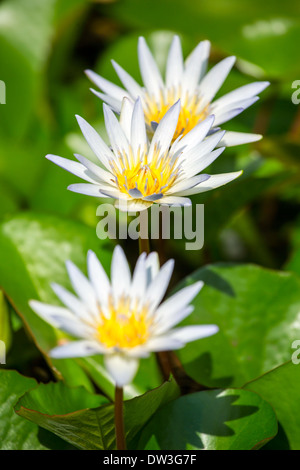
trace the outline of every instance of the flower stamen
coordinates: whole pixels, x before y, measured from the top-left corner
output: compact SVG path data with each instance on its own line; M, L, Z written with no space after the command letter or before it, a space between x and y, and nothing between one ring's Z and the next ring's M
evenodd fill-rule
M131 190L138 190L142 197L148 197L157 194L162 194L170 188L181 172L181 167L178 163L178 158L174 159L167 153L161 156L157 150L150 162L146 153L143 153L140 158L133 162L124 156L119 155L119 162L123 169L119 169L119 165L112 165L111 168L114 174L117 186L121 192L124 192L134 198L134 192Z
M117 306L115 308L113 301L110 302L109 311L109 315L105 315L100 311L100 319L99 323L96 327L96 339L108 348L132 348L144 344L148 339L150 335L150 328L152 323L148 317L146 308L140 309L142 310L130 308L129 299L124 298L119 301Z
M181 135L185 135L190 131L201 121L207 118L209 114L209 103L205 106L201 105L202 98L198 95L189 96L187 92L183 97L181 91L181 87L173 88L166 90L165 96L161 91L159 101L147 93L144 96L145 119L147 124L151 129L153 121L158 124L171 106L179 99L181 99L181 108L175 134L174 132L173 142Z

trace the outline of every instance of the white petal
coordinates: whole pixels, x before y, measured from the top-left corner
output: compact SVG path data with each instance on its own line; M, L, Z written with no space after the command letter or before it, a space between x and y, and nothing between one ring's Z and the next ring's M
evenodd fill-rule
M138 199L143 197L142 192L137 188L131 188L133 189L129 189L128 192L131 197L134 198Z
M132 97L135 99L143 94L143 91L140 85L134 80L132 76L127 73L122 67L113 60L112 59L112 64L121 81Z
M204 75L206 71L210 50L210 42L206 40L199 43L196 47L191 53L188 57L185 62L185 68L183 76L183 92L193 92L200 80Z
M153 203L141 200L122 200L120 199L116 201L115 206L115 207L124 212L131 212L133 213L140 212L149 208L152 204Z
M160 93L164 86L158 67L148 47L144 38L140 36L138 44L138 55L141 73L143 80L148 92L155 97L159 99Z
M133 273L131 286L130 290L130 294L132 298L133 302L134 302L136 298L143 299L144 297L145 291L147 284L147 278L146 257L146 253L142 253L139 257L135 266L134 272Z
M113 157L112 152L102 139L95 129L82 118L80 116L76 116L78 123L83 134L88 144L100 161L106 168L110 169L109 163L109 159Z
M171 44L167 60L166 71L166 84L168 88L177 87L180 83L182 78L183 70L183 60L181 44L179 36L175 35Z
M242 170L237 172L227 173L221 174L211 175L211 177L205 182L189 190L183 191L179 193L182 196L186 195L190 195L205 192L211 190L226 184L230 182L238 177L242 174Z
M225 135L219 143L218 146L223 147L221 146L230 147L235 146L243 144L250 143L258 141L262 139L262 135L249 133L236 132L226 131Z
M200 83L199 88L203 99L202 103L203 107L212 101L214 97L223 84L235 62L236 58L232 56L224 59L212 68L205 76Z
M216 109L224 106L233 104L238 101L254 97L264 90L271 83L267 82L254 82L238 88L233 91L226 94L212 103L212 113Z
M192 326L188 326L172 330L167 336L171 339L176 340L183 343L183 344L200 339L216 334L220 329L215 325L194 325Z
M147 139L145 122L143 109L140 98L135 103L133 112L132 116L131 133L131 143L133 150L135 158L138 158L138 154L141 158L141 154L146 150L147 144ZM137 152L140 151L140 154Z
M160 303L164 296L168 287L172 274L174 267L174 260L170 259L161 268L148 287L147 292L145 298L145 302L150 304L151 310L155 309L159 303Z
M198 160L194 160L190 165L186 164L185 173L187 177L189 177L200 172L206 168L221 155L222 152L224 151L225 147L222 147L215 150L204 155L199 156Z
M87 308L96 315L98 314L97 299L95 292L92 286L89 281L86 277L73 262L67 260L66 265L68 274L74 290Z
M95 178L97 182L102 181L102 182L111 183L112 175L108 172L86 158L78 154L74 154L74 155L79 162L86 167L89 172L94 175L94 180L95 182Z
M159 257L157 252L152 252L147 256L146 260L147 280L147 286L149 286L152 281L158 273L160 268L160 266Z
M245 110L243 109L245 108L234 108L234 109L227 111L225 111L216 115L215 118L214 126L218 126L232 119Z
M67 159L54 155L46 155L46 158L62 168L79 177L83 179L92 183L97 183L97 176L91 173L86 167L79 163L71 160Z
M165 316L168 318L174 314L172 313L184 308L193 300L203 287L204 283L200 281L188 286L183 288L174 294L161 304L156 313L157 317L164 318Z
M79 318L89 318L89 311L86 305L73 294L62 286L52 282L51 287L57 296L65 306Z
M73 319L62 318L62 317L58 320L60 321L59 328L59 329L74 337L79 338L89 339L93 336L95 331L94 331L93 327L90 326L86 324L78 318L77 318L73 315Z
M123 99L122 106L120 116L120 124L128 140L129 142L131 138L131 126L133 109L134 105L132 101L126 98Z
M216 116L220 116L221 114L225 114L226 112L230 112L231 110L240 108L241 109L245 110L257 101L259 100L259 99L260 98L257 96L243 100L241 100L231 104L228 104L225 106L220 107L216 108L214 112L215 112ZM216 121L218 122L219 121L216 117Z
M149 160L151 160L156 149L158 148L161 154L169 150L170 145L173 138L177 126L180 109L180 101L177 101L167 112L161 120L158 125L152 139L149 151Z
M136 358L145 358L149 357L150 353L145 347L144 343L143 345L134 347L132 348L127 348L126 351L126 355L127 357Z
M185 344L183 343L177 339L173 338L171 338L168 336L157 336L159 337L154 337L149 339L145 345L145 349L150 352L156 352L173 350L182 348Z
M100 306L106 305L108 300L109 292L110 294L111 288L110 283L107 275L102 265L93 251L89 250L87 260L88 271L89 277L100 304Z
M87 338L93 333L93 329L83 322L77 317L68 310L54 305L44 304L40 302L36 301L31 301L30 304L31 308L42 318L50 324L56 328L61 330L73 336L81 338Z
M114 112L119 113L120 113L121 107L121 101L114 98L110 96L90 88L90 91L102 101L104 102L111 107Z
M152 202L156 202L160 200L163 196L163 193L161 192L159 193L154 193L150 195L143 197L143 200Z
M61 324L59 319L62 317L66 319L73 320L74 316L69 310L63 307L58 306L44 303L39 301L33 300L29 300L29 304L32 310L36 313L44 320L56 328L59 328Z
M210 176L210 175L205 174L202 174L194 176L190 177L187 177L176 183L170 188L166 194L168 195L175 194L181 191L192 188L197 185L207 180ZM197 173L196 170L195 173Z
M121 102L124 97L129 95L128 94L125 90L102 77L94 72L90 70L86 70L85 72L89 79L99 87L103 92L120 101Z
M118 387L122 387L132 382L133 379L136 374L138 368L139 362L136 358L128 357L124 355L118 354L111 354L109 355L105 355L104 358L105 365L109 373L112 377Z
M177 206L189 206L192 204L190 199L185 197L181 197L182 193L181 191L179 194L178 192L178 196L164 196L160 202L160 204L164 205Z
M119 153L124 151L128 156L129 152L129 143L123 130L118 120L115 115L107 105L103 104L104 115L106 128L113 150L117 157Z
M215 118L214 115L211 115L203 121L199 123L189 132L182 138L174 143L171 148L170 153L172 155L179 151L184 149L185 151L190 150L190 148L194 147L202 142L202 141L207 135L213 124Z
M155 328L155 334L159 335L163 334L179 323L192 313L194 309L194 307L190 305L177 311L173 311L171 315L158 322L158 324Z
M207 138L202 142L186 151L183 151L182 158L184 161L182 164L186 175L190 175L195 174L190 171L190 167L195 163L199 162L200 159L205 156L213 150L220 141L224 135L226 131L217 131Z
M128 200L129 198L129 196L125 193L122 192L118 189L111 187L104 187L104 185L101 189L101 194L105 196L110 198L117 199Z
M111 276L112 292L116 301L124 294L128 294L129 292L131 280L131 275L128 263L126 257L122 248L118 244L114 250L112 259L111 268Z
M64 345L56 347L50 351L50 356L58 359L62 358L83 357L90 356L98 354L102 354L105 352L105 348L101 347L102 346L94 341L83 340L85 341L72 341Z
M183 319L187 315L182 316L181 312L183 312L188 305L196 296L199 292L203 286L203 282L200 281L193 284L182 289L173 295L161 304L158 308L156 312L157 324L157 328L156 332L160 334L166 331Z
M101 186L95 184L91 184L80 183L76 184L69 185L67 189L73 192L74 192L95 197L100 197L98 198L106 197L108 197L101 193Z

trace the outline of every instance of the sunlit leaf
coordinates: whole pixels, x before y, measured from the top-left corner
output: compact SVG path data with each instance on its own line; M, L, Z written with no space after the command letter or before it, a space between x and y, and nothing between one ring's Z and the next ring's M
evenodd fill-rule
M255 393L246 393L242 390L230 389L225 391L219 390L200 392L184 396L170 403L157 412L143 431L138 448L172 450L248 450L260 447L277 434L277 425L276 418L271 406Z

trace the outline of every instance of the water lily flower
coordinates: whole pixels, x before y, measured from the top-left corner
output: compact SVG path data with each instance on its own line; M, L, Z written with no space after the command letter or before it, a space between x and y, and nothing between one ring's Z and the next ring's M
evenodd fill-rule
M79 154L75 156L79 162L73 161L53 155L47 155L48 159L72 173L87 181L87 183L72 184L67 188L72 191L96 197L108 197L116 200L115 206L122 210L135 211L141 211L156 203L171 205L190 205L191 201L186 196L207 191L223 185L238 177L242 172L209 175L201 172L217 158L223 151L225 146L214 150L226 131L219 131L206 138L214 120L214 116L210 116L200 123L184 136L180 136L172 143L181 110L180 101L174 104L167 112L158 125L150 142L148 141L142 104L140 97L133 106L128 99L124 99L120 118L120 122L109 107L104 104L104 114L107 133L111 144L111 148L107 146L99 135L85 120L78 116L78 122L86 141L99 159L99 166Z
M187 58L183 60L180 38L175 34L167 58L165 80L164 81L144 38L140 37L138 43L138 57L143 86L139 85L121 66L114 61L112 63L118 76L124 87L117 86L94 72L90 70L85 71L88 77L102 92L92 90L95 95L108 104L117 112L121 111L122 101L125 96L134 101L139 97L141 98L146 120L148 133L152 131L161 120L169 108L180 98L182 105L174 137L175 140L181 133L185 134L211 114L215 115L214 128L218 127L236 116L259 99L257 95L270 84L266 81L254 82L236 89L215 100L215 96L223 84L231 70L236 60L235 56L228 57L221 61L206 73L210 49L210 41L201 41ZM256 141L261 139L262 135L236 132L228 132L224 141L225 146L232 146Z
M87 259L88 271L88 279L70 260L66 264L69 276L76 295L57 284L52 284L52 288L65 307L47 304L34 300L29 301L31 308L41 317L56 328L60 329L76 338L51 350L50 355L54 358L80 357L103 354L106 367L119 388L131 382L137 371L140 358L147 357L152 352L181 349L186 343L215 334L218 330L217 325L198 325L173 328L193 311L193 306L189 305L203 286L203 282L197 282L180 290L166 300L162 302L172 274L174 264L173 260L169 260L160 269L157 253L142 253L139 257L132 276L124 252L118 245L113 252L110 281L94 252L89 251Z

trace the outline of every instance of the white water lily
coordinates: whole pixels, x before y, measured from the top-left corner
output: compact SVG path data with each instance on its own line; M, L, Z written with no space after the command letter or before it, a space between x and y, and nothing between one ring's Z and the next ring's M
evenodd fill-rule
M259 99L257 95L269 85L268 81L254 82L228 93L214 101L215 96L223 84L231 70L236 60L235 56L228 57L221 61L206 73L210 49L210 41L201 41L184 62L183 58L181 44L179 37L175 35L172 42L167 59L165 81L164 81L144 38L140 37L138 43L138 57L143 86L139 85L123 68L114 61L112 63L119 78L124 86L124 89L114 84L92 71L87 69L86 74L95 85L101 89L102 93L92 89L93 93L119 113L121 109L123 97L126 97L134 101L140 96L141 99L149 132L160 121L170 107L180 98L182 106L174 138L186 133L211 114L215 115L214 127L218 127L236 116ZM236 132L229 132L221 145L232 146L259 140L262 135Z
M181 110L179 101L170 108L158 125L151 141L148 140L141 100L137 100L133 106L129 100L125 99L123 105L119 122L110 108L103 104L106 128L111 144L111 148L107 146L96 131L82 117L77 117L79 125L86 140L89 145L99 159L99 166L80 155L75 155L78 162L73 161L53 155L47 155L47 158L63 168L87 181L87 183L72 184L67 188L72 191L96 197L107 197L116 199L116 207L122 210L135 211L141 211L156 203L171 205L190 205L191 201L186 196L207 191L223 185L238 177L242 172L209 175L201 172L221 154L225 147L214 150L216 146L222 138L225 131L219 131L206 138L215 118L210 116L200 123L185 136L181 136L172 143Z
M132 277L124 252L118 245L113 252L110 281L94 252L89 251L87 260L88 268L88 279L70 260L66 264L69 276L76 295L57 284L52 284L52 288L65 307L47 304L33 300L29 301L31 308L46 321L55 327L77 338L53 349L49 354L55 358L83 357L100 354L104 355L106 367L119 388L131 382L138 368L139 359L148 356L152 352L181 349L186 343L215 334L218 330L217 325L198 325L173 328L193 311L193 306L188 305L204 285L200 281L182 289L161 303L167 289L173 270L174 263L171 259L160 268L157 253L143 254L139 257Z

